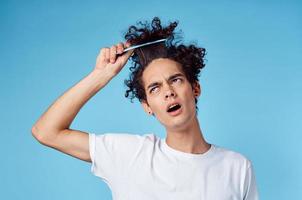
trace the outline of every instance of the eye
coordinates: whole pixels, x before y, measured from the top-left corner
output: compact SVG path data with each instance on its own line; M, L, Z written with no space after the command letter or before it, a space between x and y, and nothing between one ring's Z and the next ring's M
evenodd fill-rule
M152 93L156 92L158 89L158 87L154 87L152 88L151 88L149 92Z
M182 79L180 78L176 78L171 81L174 83L178 83L182 82Z

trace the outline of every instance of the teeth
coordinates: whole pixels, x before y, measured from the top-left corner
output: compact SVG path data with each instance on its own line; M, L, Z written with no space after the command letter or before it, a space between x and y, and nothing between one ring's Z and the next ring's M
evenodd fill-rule
M179 104L174 104L170 106L169 109L173 107L178 105Z

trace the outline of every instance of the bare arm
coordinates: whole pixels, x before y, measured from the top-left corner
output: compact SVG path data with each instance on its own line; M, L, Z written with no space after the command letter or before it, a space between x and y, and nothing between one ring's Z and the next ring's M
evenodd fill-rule
M88 133L81 131L69 129L72 122L84 104L110 81L114 76L118 74L125 64L133 51L129 51L123 55L116 58L116 52L121 52L126 47L131 45L120 43L109 48L102 48L97 58L96 65L92 72L68 90L53 103L43 114L34 125L32 128L32 134L40 143L58 150L62 152L91 163L91 159L89 153L89 148Z

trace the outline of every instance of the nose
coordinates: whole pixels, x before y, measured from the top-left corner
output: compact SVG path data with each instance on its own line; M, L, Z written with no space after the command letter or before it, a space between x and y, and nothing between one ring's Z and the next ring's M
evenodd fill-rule
M171 95L171 97L175 97L176 95L176 94L173 89L169 86L168 87L165 92L165 97L166 99L170 97Z

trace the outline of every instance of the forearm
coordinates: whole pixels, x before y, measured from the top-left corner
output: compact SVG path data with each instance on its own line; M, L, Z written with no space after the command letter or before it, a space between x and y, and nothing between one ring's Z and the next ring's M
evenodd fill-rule
M50 136L46 134L55 134L69 127L76 116L84 104L102 88L109 82L112 76L106 74L99 70L94 70L74 86L68 90L53 103L47 110L38 120L35 124L33 128L34 132L38 133L40 138Z

